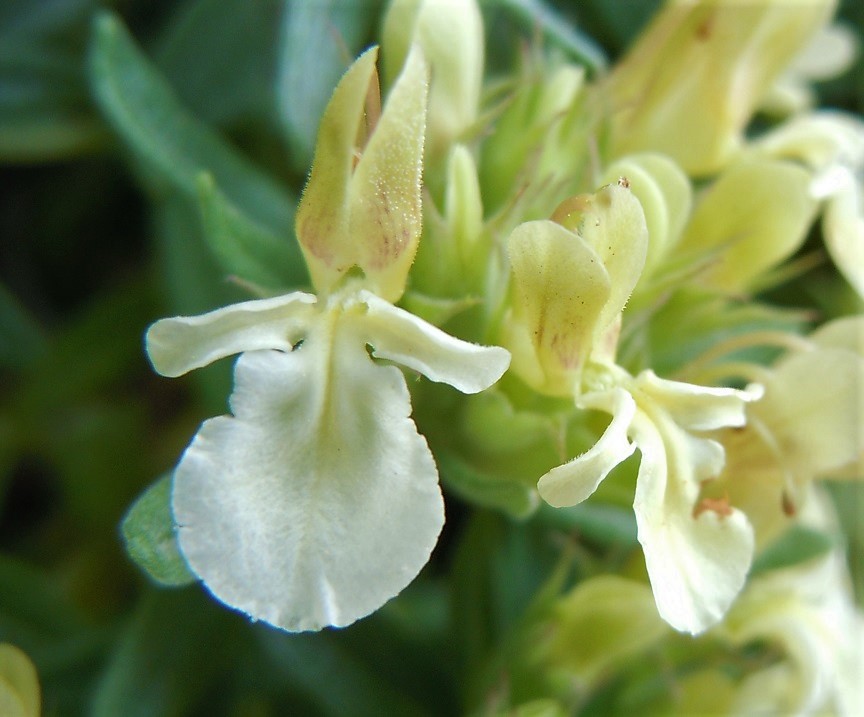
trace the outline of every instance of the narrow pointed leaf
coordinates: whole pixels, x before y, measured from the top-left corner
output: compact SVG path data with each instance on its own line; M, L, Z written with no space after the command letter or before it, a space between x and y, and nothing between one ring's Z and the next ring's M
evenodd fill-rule
M202 171L210 171L216 183L239 211L249 216L251 220L284 237L295 259L285 269L294 280L292 284L301 284L305 274L299 249L291 237L295 199L283 188L259 170L244 156L186 110L152 64L141 52L119 19L105 11L94 21L90 60L91 80L96 100L111 124L147 170L147 176L157 189L168 187L182 192L193 201L197 194L197 179Z
M229 275L238 277L258 286L272 289L287 288L295 281L297 272L291 268L296 261L296 251L286 239L278 236L237 209L218 187L210 174L201 174L198 181L198 195L201 211L203 236L219 264Z
M341 0L316 0L316 2L282 2L277 85L278 112L286 133L294 166L305 172L312 160L319 123L332 90L347 67L347 57L355 55L374 16L372 0L345 2Z

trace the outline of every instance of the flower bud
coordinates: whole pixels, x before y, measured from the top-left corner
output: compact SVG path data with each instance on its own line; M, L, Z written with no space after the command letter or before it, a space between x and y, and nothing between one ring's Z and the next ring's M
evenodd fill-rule
M431 76L428 125L427 132L428 154L431 160L445 157L449 146L460 137L476 122L482 81L484 49L482 18L475 0L398 0L391 4L385 19L382 36L385 81L389 84L402 67L412 43L418 45L429 63Z

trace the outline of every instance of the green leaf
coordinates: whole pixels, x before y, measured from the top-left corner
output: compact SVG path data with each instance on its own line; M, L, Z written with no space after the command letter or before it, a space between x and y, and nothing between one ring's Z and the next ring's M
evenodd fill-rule
M501 674L489 674L491 654L503 646L508 635L519 623L560 563L560 552L549 538L548 531L538 529L535 521L516 523L488 511L475 511L460 538L452 569L453 632L459 639L453 645L458 673L465 676L461 684L467 704L479 707L500 684Z
M161 272L173 313L195 315L248 298L235 287L221 280L221 270L204 240L199 210L179 197L169 196L154 205L154 225ZM197 387L207 412L202 415L212 415L224 412L225 398L230 392L232 383L231 367L227 361L220 361L192 373L188 380Z
M93 717L178 717L191 714L197 702L209 691L216 689L225 690L225 685L213 685L216 675L225 668L227 660L239 647L237 628L242 625L236 618L208 603L196 589L167 592L153 592L145 595L96 686L89 714Z
M280 288L289 286L295 279L287 269L295 259L294 252L290 244L255 222L238 210L217 187L212 175L203 172L198 178L199 196L204 238L221 268L229 273L261 287Z
M861 520L862 510L864 510L864 484L860 481L826 481L826 485L832 497L847 546L847 558L856 596L860 605L864 600L864 562L861 558L864 553L864 524Z
M94 24L90 61L91 75L95 97L113 126L146 169L152 190L158 193L181 191L194 202L198 193L198 178L203 171L211 173L216 184L237 209L256 223L281 236L291 237L295 199L286 190L256 168L250 161L213 131L196 120L179 102L169 86L140 51L119 19L108 12L99 15ZM293 258L284 269L294 285L305 283L305 268L297 242L292 239L287 243Z
M92 110L86 80L83 58L87 32L87 21L96 4L95 0L77 0L33 2L28 0L5 0L0 11L0 159L17 162L42 162L71 156L91 149L106 139L105 129Z
M756 575L763 572L789 567L819 556L836 546L837 542L835 538L821 531L801 525L794 525L761 552L754 560L751 570L751 575Z
M190 572L179 550L171 510L171 475L164 475L144 491L136 500L123 519L121 529L127 551L132 559L154 580L161 585L172 586L186 585L196 580L195 576Z
M82 629L86 623L76 607L61 588L61 584L54 576L35 567L5 555L0 555L0 634L4 639L15 643L35 658L37 652L49 642Z
M606 69L608 62L602 49L593 38L575 28L563 17L540 0L501 0L501 4L513 13L523 26L530 31L540 30L548 41L567 52L575 60L583 64L591 71L597 73Z
M314 2L284 2L277 85L278 109L288 140L295 168L305 172L311 162L319 123L325 107L342 73L346 70L351 58L360 50L375 17L375 0L318 0Z
M287 684L293 692L300 692L316 705L315 713L324 717L339 717L343 715L392 715L419 717L429 714L423 705L413 701L396 686L390 684L376 673L377 661L368 659L368 650L351 651L346 645L345 634L329 632L290 635L262 630L259 634L260 645L271 670L279 675L282 685ZM374 643L369 640L367 648Z
M580 0L576 10L582 32L599 42L615 56L622 54L661 6L660 0L641 0L627 3L625 12L623 5L605 0ZM563 9L573 9L573 4L568 5L566 0L555 0L555 5Z
M68 319L65 325L52 336L50 346L39 361L28 366L27 379L21 386L16 403L20 416L54 416L75 403L86 401L105 386L139 367L144 361L140 338L152 312L153 295L151 282L143 277L135 277L129 281L93 296L86 306Z
M20 368L41 357L44 353L46 346L46 338L36 319L29 314L25 308L4 286L0 284L0 367Z
M263 122L267 128L277 128L276 106L274 89L281 2L258 3L245 0L192 0L173 4L178 7L166 22L166 29L154 49L154 59L181 99L198 117L220 125L255 122Z

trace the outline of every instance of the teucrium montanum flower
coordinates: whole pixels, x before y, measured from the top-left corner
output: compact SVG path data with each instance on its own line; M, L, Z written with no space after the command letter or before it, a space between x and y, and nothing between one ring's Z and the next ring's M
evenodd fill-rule
M834 550L805 562L755 578L747 587L724 621L712 634L735 645L759 642L770 644L780 653L780 659L745 676L738 685L734 714L833 715L855 717L864 710L864 689L861 682L861 670L864 657L864 616L856 605L848 579L843 550ZM812 527L833 532L835 519L828 497L816 492L801 518Z
M762 136L749 147L747 152L798 161L810 170L811 180L808 188L812 199L822 201L824 206L822 228L826 248L838 269L860 296L864 298L864 122L854 116L824 110L795 117Z
M759 396L758 389L707 388L659 378L649 369L633 377L613 362L622 310L644 267L648 238L645 215L624 181L567 201L555 213L557 221L528 222L516 228L508 241L513 279L513 306L508 341L514 355L514 370L539 391L554 395L573 395L578 408L601 410L614 417L599 441L585 453L547 472L538 482L539 495L555 507L574 505L586 499L612 470L639 448L642 454L634 502L639 537L660 616L677 630L701 633L720 619L743 586L753 553L753 532L744 514L725 503L700 501L701 483L720 474L725 460L722 445L697 433L745 424L745 403Z
M412 50L380 116L374 101L364 114L367 98L377 93L374 49L359 58L341 80L322 119L312 173L297 215L297 231L318 295L301 292L232 305L201 316L160 320L148 331L147 348L156 370L172 377L238 352L230 415L205 421L175 470L172 501L180 548L190 567L219 600L278 627L294 631L345 625L371 612L402 590L426 563L444 521L443 504L433 455L412 421L409 393L400 369L374 360L383 358L470 393L482 390L497 381L510 363L506 350L459 341L393 304L402 295L421 229L420 189L427 87L425 64L419 52Z
M617 155L646 150L664 152L679 162L689 174L700 176L718 171L742 144L742 131L777 77L829 18L836 4L835 0L735 2L696 1L692 2L667 2L610 76L609 91L613 106L613 152Z

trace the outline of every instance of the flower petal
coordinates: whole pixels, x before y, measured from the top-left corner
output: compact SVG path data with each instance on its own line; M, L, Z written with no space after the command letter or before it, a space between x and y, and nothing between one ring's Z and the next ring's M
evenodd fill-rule
M823 325L810 334L808 339L822 348L849 350L864 359L864 315L854 315L835 319Z
M180 545L190 567L220 601L288 631L315 630L327 625L344 626L372 612L403 589L426 563L445 519L433 456L409 417L411 409L405 380L398 368L374 364L348 328L352 315L323 324L291 353L264 351L243 354L237 362L231 403L233 414L206 421L185 453L174 475L173 507Z
M811 194L812 172L789 161L760 157L739 160L728 166L707 189L695 209L681 241L681 251L722 250L704 278L711 287L732 293L746 291L760 276L794 254L804 242L819 205Z
M829 19L835 3L822 0L815 2L668 2L641 33L609 78L609 97L613 107L612 152L617 155L648 149L670 155L692 176L705 176L723 167L742 143L741 133L777 76ZM693 106L704 110L696 115Z
M363 270L374 291L390 301L397 301L404 291L408 272L414 259L422 227L422 202L421 183L428 89L427 68L421 51L416 46L409 53L402 71L388 97L382 114L366 146L350 180L348 200L350 238L358 258L357 263Z
M689 217L692 205L693 191L687 176L679 166L666 155L651 153L642 153L623 157L608 167L604 175L604 181L613 182L625 176L632 192L643 208L649 238L644 273L648 274L666 257L670 249L676 244Z
M484 31L480 8L476 0L426 0L422 2L398 2L390 3L382 29L382 46L386 81L391 80L402 66L412 41L420 46L431 70L430 109L427 132L428 154L432 161L438 160L458 137L467 131L476 121L481 89L484 65Z
M239 303L215 310L199 316L170 318L159 320L148 329L146 337L146 349L155 370L163 376L174 377L207 365L218 359L242 352L263 349L276 349L289 350L301 338L315 309L316 297L302 292L295 292L288 295Z
M721 619L743 586L752 559L754 540L752 528L742 512L723 504L701 510L697 506L701 481L717 476L725 461L722 447L714 441L693 436L677 426L665 412L654 407L650 418L639 410L630 431L642 454L634 502L639 541L642 545L649 576L660 615L676 630L697 634L709 628Z
M861 715L862 617L856 609L847 580L845 557L840 551L834 551L824 557L781 570L772 571L751 581L718 633L736 645L744 645L758 640L774 645L782 655L779 665L788 671L784 680L771 685L757 672L750 678L756 684L743 683L742 707L764 706L762 713L800 715L826 714Z
M643 271L647 254L649 239L645 215L639 200L629 189L626 181L622 179L622 184L612 184L604 186L592 195L582 195L583 210L577 232L600 258L608 274L610 282L609 298L598 319L595 336L601 334L616 318L624 308Z
M860 296L864 298L864 196L860 187L853 184L837 192L828 200L823 219L823 228L825 245L836 267Z
M364 334L363 339L373 346L373 355L378 358L391 360L423 374L432 381L448 383L464 393L477 393L494 384L508 368L511 354L503 348L483 346L457 339L414 315L389 303L369 292L361 291L358 295L368 309L362 320L357 320L357 326Z
M746 421L745 409L746 403L756 400L762 396L762 388L757 385L748 386L746 391L728 388L713 388L659 378L652 370L646 370L638 375L635 383L639 390L661 404L679 426L692 430L712 430L725 427L743 426Z
M531 221L517 226L508 238L508 249L512 272L514 321L526 327L545 379L542 385L531 385L538 390L559 395L572 395L575 382L593 347L593 337L601 331L596 326L612 292L609 275L596 251L579 236L552 221ZM523 379L530 380L537 370L522 371L522 363L530 363L522 358L523 350L514 357L514 367ZM524 342L518 342L514 348L519 349Z
M827 348L810 352L792 354L778 362L774 371L766 381L765 398L751 408L752 414L768 427L778 443L784 464L801 479L808 479L840 468L856 460L864 449L864 365L864 358L848 350Z
M567 463L554 468L541 477L538 483L538 491L545 501L555 507L564 507L578 504L590 496L609 472L633 453L636 447L627 439L627 433L636 411L636 405L631 395L623 388L616 388L611 391L583 396L579 406L585 408L600 408L612 414L613 418L601 437L592 448Z
M349 203L350 183L356 159L358 135L362 137L366 132L364 109L370 90L377 91L377 73L375 67L377 48L373 47L361 55L349 68L340 80L321 118L311 172L296 214L295 225L298 238L315 287L320 291L328 290L357 262L356 248L349 231Z

